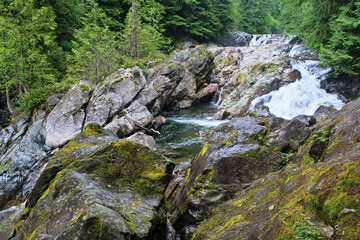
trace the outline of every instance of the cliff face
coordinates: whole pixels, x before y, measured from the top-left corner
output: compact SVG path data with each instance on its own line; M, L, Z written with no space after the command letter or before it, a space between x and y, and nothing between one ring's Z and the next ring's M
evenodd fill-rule
M245 239L287 239L294 234L333 235L337 238L352 239L358 234L359 188L359 113L360 100L349 103L340 112L323 106L312 116L299 116L291 120L273 117L265 106L248 111L253 99L302 78L300 73L290 65L289 53L292 48L285 35L255 36L251 42L246 35L246 45L256 43L268 45L235 47L196 47L174 52L165 63L151 62L146 71L137 67L119 70L96 85L85 81L73 87L68 93L55 95L49 98L45 109L25 112L13 119L10 126L0 131L0 239L164 239L166 226L172 226L166 217L170 218L182 239L229 239L241 236ZM202 148L194 157L189 166L179 170L169 186L174 165L171 161L155 152L156 146L150 135L165 122L165 111L190 107L194 101L208 101L214 94L221 110L214 118L239 117L215 129ZM297 59L317 59L312 53L304 50Z

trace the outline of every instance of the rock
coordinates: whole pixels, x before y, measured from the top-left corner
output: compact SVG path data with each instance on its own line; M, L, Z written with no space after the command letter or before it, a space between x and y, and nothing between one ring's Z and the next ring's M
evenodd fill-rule
M218 44L225 47L230 46L234 47L241 46L248 46L253 36L250 34L245 33L234 30L233 30L223 36L218 42Z
M32 189L40 173L43 166L48 159L50 151L49 147L45 143L45 112L38 112L33 114L31 121L32 123L29 127L29 129L24 136L20 139L15 140L11 146L0 158L0 209L6 205L10 207L13 203L11 201L16 199L21 202L29 193ZM16 139L15 135L13 135L12 139Z
M269 144L280 149L281 152L285 153L289 153L290 151L295 152L298 150L299 146L303 144L306 140L310 134L313 129L313 125L317 122L313 117L305 116L298 116L289 121L280 129L273 132L269 134Z
M173 165L169 160L141 145L124 140L118 140L112 133L102 129L99 125L87 125L85 132L79 135L54 155L38 181L30 197L27 206L31 214L22 216L21 227L15 233L14 239L22 239L26 236L32 236L37 239L45 237L49 239L74 239L78 238L99 239L159 239L166 234L154 229L161 226L161 220L165 221L165 210L161 206L162 195L169 180Z
M202 224L195 229L192 239L230 239L242 236L247 239L289 239L295 236L299 238L303 237L302 232L305 228L312 238L319 238L321 233L328 238L341 239L356 239L359 234L358 209L359 182L360 178L359 143L354 140L360 138L360 132L356 126L357 120L360 116L360 99L346 105L342 110L330 114L328 118L314 125L314 129L303 144L299 147L297 155L293 155L292 162L278 172L271 173L255 181L245 190L238 191L234 198L218 206ZM327 138L328 143L322 155L322 162L315 163L314 159L310 156L310 151L320 133L327 131L329 135L322 137ZM331 227L327 227L329 222L335 225L335 230Z
M292 82L294 82L301 79L301 74L298 70L294 69L285 69L283 73L282 74L282 78Z
M227 111L223 109L219 111L213 116L213 118L211 119L216 120L222 120L227 119L230 115L231 114L227 112Z
M322 228L321 231L321 235L322 235L330 239L333 237L334 233L334 229L330 226L328 227Z
M333 112L335 110L333 109L332 109L326 106L321 105L315 112L314 114L313 114L315 118L318 122L323 120L327 118L327 116Z
M46 103L46 110L47 112L51 112L51 111L61 99L64 95L65 94L55 94L47 98Z
M125 108L129 106L137 95L144 87L146 83L146 80L140 68L134 67L130 69L120 69L105 79L103 83L99 84L96 88L88 105L86 109L87 114L86 119L86 123L96 122L102 126L104 126L109 119L110 119Z
M149 135L147 135L141 132L137 132L137 133L127 138L126 139L133 142L141 144L153 150L155 150L157 149L155 140L154 139L154 138Z
M235 192L244 189L253 181L268 173L279 170L283 164L282 159L288 155L281 152L277 142L270 143L270 139L274 137L282 138L289 137L284 132L294 133L289 130L296 128L291 126L295 123L289 122L286 126L285 120L277 118L256 119L254 118L242 118L221 125L213 132L201 150L195 156L191 163L191 167L187 169L186 174L182 171L179 177L175 182L179 179L183 179L183 183L176 185L182 187L175 191L168 199L170 208L168 209L172 215L172 221L177 221L176 225L180 230L182 226L195 225L202 221L209 213L213 209L224 201L234 196ZM302 125L297 131L305 131L306 125ZM306 134L298 134L306 138L310 133ZM281 132L281 134L271 135L275 132ZM172 186L169 188L180 188Z
M203 88L199 90L196 94L197 102L201 102L206 103L211 102L213 98L215 93L217 92L218 88L218 84L211 83L209 84L204 84Z
M250 111L249 116L262 117L276 117L272 114L271 114L268 107L263 105L259 105L261 106L256 107Z
M21 216L25 207L25 203L24 203L19 206L14 206L2 211L0 211L0 239L10 239L10 238L13 234L15 229L15 225L17 221Z
M153 121L152 122L152 127L155 129L157 129L162 125L166 123L166 118L164 116L158 115L160 116L155 117Z
M81 132L85 118L85 109L90 97L91 89L89 85L83 84L79 84L81 85L76 85L63 97L61 99L47 117L45 129L46 135L46 145L52 148L56 148L63 145L74 137Z
M196 41L192 40L184 40L186 41L182 41L176 44L176 48L182 50L184 50L190 48L195 48L197 44Z
M324 79L320 82L321 88L325 89L327 92L332 93L336 93L341 96L347 102L351 100L354 100L360 97L360 77L355 75L356 76L349 76L345 74L341 73L338 73L332 72Z
M105 126L105 129L110 129L118 135L122 137L127 135L133 132L138 129L142 130L153 121L153 116L148 110L145 106L140 105L137 101L134 101L127 109L123 110L121 117L117 117L113 119L110 123Z
M268 45L260 46L223 48L221 53L216 56L214 60L215 66L215 73L218 78L227 81L222 89L222 98L220 101L220 111L225 110L233 116L245 116L251 103L256 97L261 96L279 88L284 85L293 81L292 77L284 73L293 71L289 65L288 54L290 49L288 45L280 44L275 45Z

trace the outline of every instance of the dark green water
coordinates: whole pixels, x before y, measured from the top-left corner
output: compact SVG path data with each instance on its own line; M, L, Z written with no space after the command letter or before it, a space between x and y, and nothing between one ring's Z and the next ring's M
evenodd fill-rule
M210 132L220 124L227 121L222 121L210 120L217 111L217 105L210 103L207 104L195 105L189 109L181 110L174 112L168 112L166 117L167 121L160 129L161 134L155 138L157 146L162 153L168 156L176 163L184 162L190 159L201 145L205 142ZM204 131L208 134L199 137L199 131Z

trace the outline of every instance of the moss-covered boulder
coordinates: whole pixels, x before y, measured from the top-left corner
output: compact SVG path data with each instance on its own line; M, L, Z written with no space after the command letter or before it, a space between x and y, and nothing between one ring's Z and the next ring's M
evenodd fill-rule
M212 134L201 150L197 153L186 171L183 170L179 172L178 177L168 189L167 194L169 202L169 209L178 230L185 226L197 224L207 217L211 210L225 201L234 197L237 192L248 187L251 182L271 172L278 171L289 162L296 152L298 147L304 142L312 130L315 122L314 118L305 116L301 116L289 121L279 118L266 118L258 119L250 117L238 119L219 126ZM172 186L177 183L179 187Z
M214 210L209 218L198 227L191 239L319 239L323 238L340 239L358 239L360 232L360 131L359 123L360 115L360 99L346 105L343 109L317 124L311 134L300 148L293 161L279 172L273 173L255 181L251 186L242 191L238 192L235 198L223 204Z
M13 239L145 239L162 239L164 231L159 231L155 228L166 226L166 204L162 197L170 178L173 166L171 161L142 145L124 140L120 140L110 132L102 129L98 124L85 126L85 132L80 134L56 153L49 162L39 179L28 201L23 214L14 223Z

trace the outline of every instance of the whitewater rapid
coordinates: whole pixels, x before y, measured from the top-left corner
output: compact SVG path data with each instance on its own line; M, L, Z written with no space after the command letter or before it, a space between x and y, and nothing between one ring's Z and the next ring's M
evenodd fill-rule
M269 107L269 111L276 116L289 119L299 115L313 115L319 106L322 105L337 109L341 109L344 104L338 97L336 94L328 94L325 90L320 88L320 81L325 75L331 71L332 68L320 66L319 61L311 60L304 60L306 61L295 60L301 49L296 45L289 54L289 57L292 57L291 62L292 67L301 73L301 79L287 85L283 86L278 90L273 91L268 94L259 97L253 100L250 107L250 110L262 102L265 106Z

